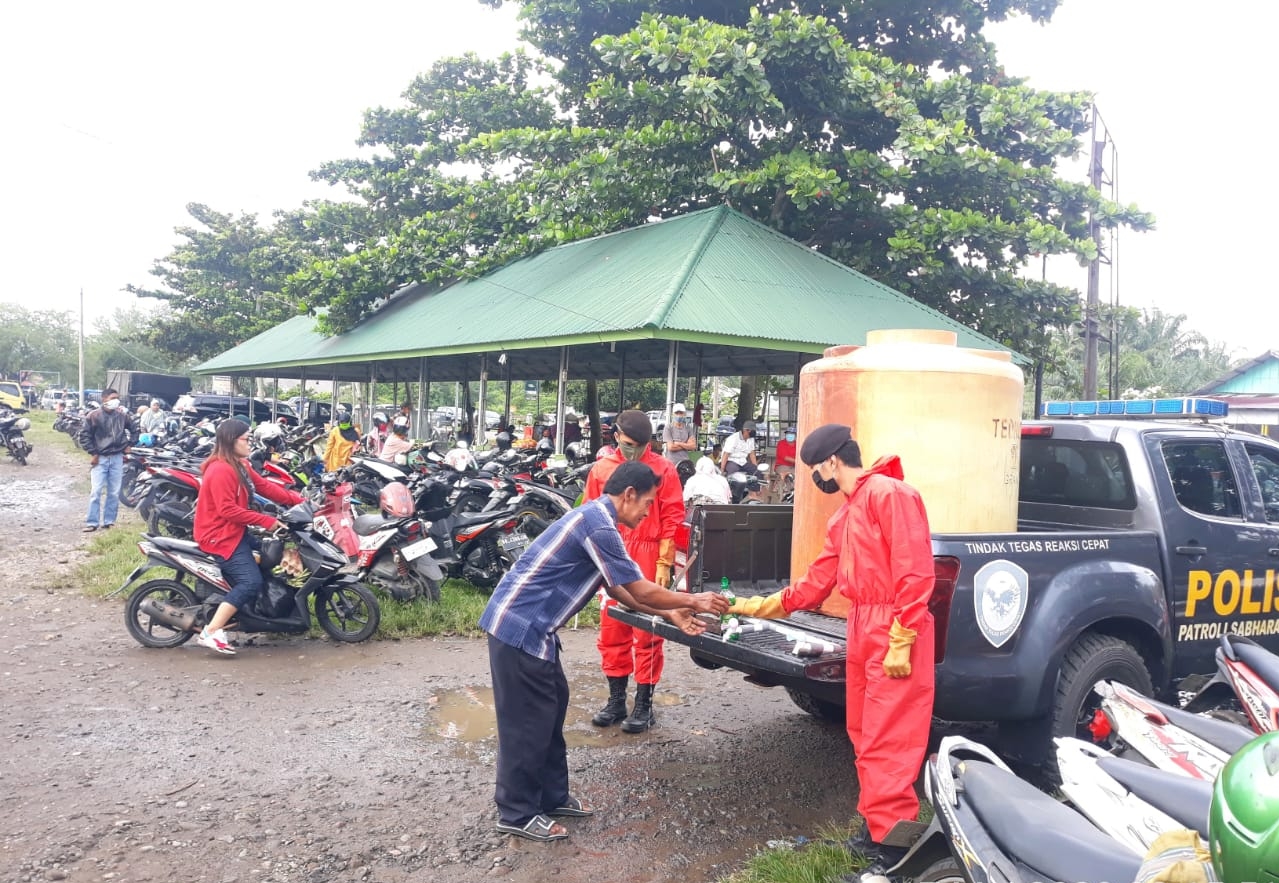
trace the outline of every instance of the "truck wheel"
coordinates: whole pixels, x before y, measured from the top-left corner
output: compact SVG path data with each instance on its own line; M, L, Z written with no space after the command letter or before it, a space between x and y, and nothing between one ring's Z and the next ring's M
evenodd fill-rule
M1116 680L1148 696L1153 693L1152 680L1142 656L1132 645L1115 636L1086 632L1079 637L1063 657L1057 685L1052 732L1054 736L1068 736L1093 741L1087 728L1101 701L1091 690L1099 680ZM1052 783L1059 783L1054 752L1050 749L1045 771Z
M820 699L791 687L786 687L786 692L795 705L809 714L832 723L844 724L846 720L846 713L843 705Z
M690 650L690 658L695 665L706 670L714 671L723 668L722 664L713 661L701 655L695 650Z

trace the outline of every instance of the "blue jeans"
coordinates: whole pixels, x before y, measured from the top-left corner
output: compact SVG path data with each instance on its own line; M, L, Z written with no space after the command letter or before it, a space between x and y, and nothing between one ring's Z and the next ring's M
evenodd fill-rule
M231 590L223 600L238 610L242 609L257 598L266 583L253 553L260 546L255 538L247 529L236 548L229 557L223 560L221 567L223 575L231 586Z
M98 456L98 465L91 468L91 493L86 522L90 526L108 526L114 524L118 513L123 471L124 453ZM104 492L106 493L105 505L100 501Z

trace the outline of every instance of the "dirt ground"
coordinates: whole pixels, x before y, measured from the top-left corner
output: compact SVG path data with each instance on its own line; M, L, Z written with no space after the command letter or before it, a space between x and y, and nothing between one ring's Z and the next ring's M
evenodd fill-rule
M353 646L306 638L254 637L235 658L217 657L192 643L172 651L144 650L124 630L121 598L94 602L73 589L49 589L33 574L74 565L85 553L86 459L44 444L26 468L0 460L0 681L5 699L0 734L0 881L298 881L557 880L561 883L715 881L768 842L818 835L822 827L850 820L857 790L849 746L841 728L821 723L796 709L783 692L744 685L738 672L697 669L682 648L670 647L655 730L636 737L588 724L606 694L591 631L565 631L563 653L573 691L568 728L573 789L598 807L596 817L565 822L573 834L566 842L535 844L494 833L493 786L495 743L485 644L475 639L376 641ZM138 530L137 515L124 509L119 530Z

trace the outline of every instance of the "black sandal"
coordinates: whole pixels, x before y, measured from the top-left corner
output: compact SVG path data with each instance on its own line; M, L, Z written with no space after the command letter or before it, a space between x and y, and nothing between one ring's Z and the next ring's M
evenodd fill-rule
M500 822L496 823L496 830L503 833L507 833L537 842L545 842L568 838L567 830L561 833L555 833L553 829L557 824L545 815L540 814L535 816L522 826Z
M559 816L576 817L588 817L594 815L594 810L586 806L579 797L569 796L566 801L565 804L551 811L548 811L546 814L553 817Z

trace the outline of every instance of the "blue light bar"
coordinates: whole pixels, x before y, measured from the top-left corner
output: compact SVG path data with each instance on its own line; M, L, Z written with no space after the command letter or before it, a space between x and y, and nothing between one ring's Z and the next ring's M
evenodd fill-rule
M1224 402L1203 398L1168 398L1162 399L1056 401L1043 403L1042 416L1046 418L1091 417L1102 417L1195 418L1226 417L1229 406Z

